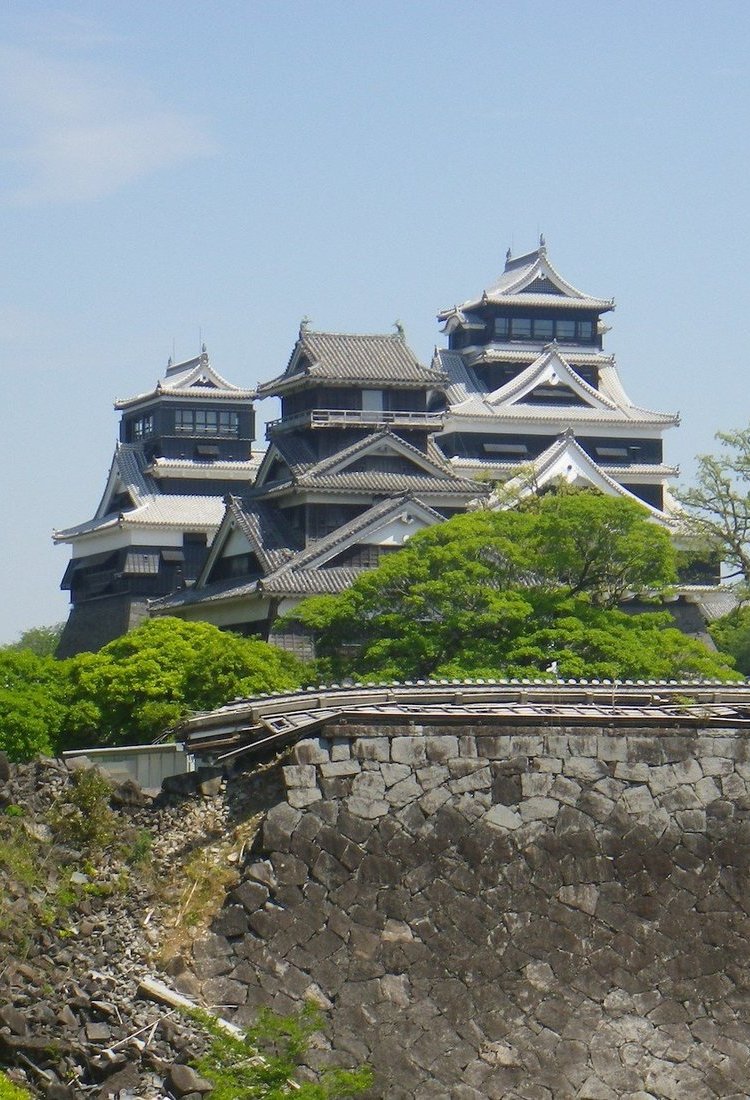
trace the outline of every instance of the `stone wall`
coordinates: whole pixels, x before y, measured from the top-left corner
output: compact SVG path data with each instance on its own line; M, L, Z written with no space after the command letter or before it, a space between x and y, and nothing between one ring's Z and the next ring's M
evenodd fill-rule
M545 1098L746 1097L750 1075L750 758L747 732L728 729L630 729L405 726L329 726L319 738L299 742L284 772L287 798L268 811L260 842L209 935L195 941L192 986L238 1023L250 1022L262 1003L284 1011L310 996L329 1010L330 1026L313 1055L314 1064L372 1062L378 1074L373 1096L390 1098Z

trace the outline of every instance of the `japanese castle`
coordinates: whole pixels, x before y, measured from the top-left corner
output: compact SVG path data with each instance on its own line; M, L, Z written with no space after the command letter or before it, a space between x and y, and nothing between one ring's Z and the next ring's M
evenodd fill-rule
M71 543L72 556L61 585L70 590L72 607L58 655L96 649L151 614L170 614L262 636L304 652L304 640L275 632L275 621L308 594L340 592L418 530L472 507L507 507L508 485L516 496L564 481L641 501L656 522L672 526L667 482L678 471L663 462L662 435L679 417L634 405L621 384L614 358L603 350L604 316L614 308L614 301L585 294L562 277L549 261L543 237L537 250L515 258L508 252L503 274L481 294L438 314L448 341L425 366L408 347L400 324L395 333L371 335L316 332L303 323L285 370L253 391L228 382L213 369L205 349L195 360L170 366L152 390L114 405L122 412L120 435L101 502L91 521L54 533L55 541ZM254 452L254 401L279 397L281 415L266 426L267 450Z

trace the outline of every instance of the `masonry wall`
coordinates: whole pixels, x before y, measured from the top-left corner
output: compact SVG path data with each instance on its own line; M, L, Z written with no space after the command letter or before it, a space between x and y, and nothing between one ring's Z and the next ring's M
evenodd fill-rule
M728 729L597 729L404 726L331 726L321 738L299 742L284 773L288 795L266 817L260 842L210 934L196 941L189 985L239 1023L250 1022L261 1003L285 1011L311 996L329 1011L329 1029L311 1059L316 1065L372 1062L379 1076L372 1097L403 1098L690 1098L748 1096L750 1073L750 759L747 732Z

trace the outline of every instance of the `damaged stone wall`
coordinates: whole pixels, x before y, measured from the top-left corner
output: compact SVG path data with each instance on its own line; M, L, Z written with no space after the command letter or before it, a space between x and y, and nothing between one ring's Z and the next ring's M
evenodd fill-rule
M747 732L728 729L597 729L404 726L328 726L322 737L298 743L284 772L288 794L267 815L261 838L210 934L195 941L191 969L175 979L241 1025L254 1019L259 1004L284 1012L311 996L330 1010L330 1028L311 1060L321 1065L372 1062L378 1075L373 1095L391 1100L515 1098L746 1097L750 1070L750 768Z

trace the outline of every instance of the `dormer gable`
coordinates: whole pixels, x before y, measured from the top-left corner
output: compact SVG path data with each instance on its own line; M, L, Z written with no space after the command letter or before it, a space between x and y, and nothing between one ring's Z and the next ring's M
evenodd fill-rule
M519 500L562 483L575 487L592 487L607 495L623 497L636 503L647 510L654 521L666 527L674 526L672 518L662 511L640 499L604 472L582 448L575 438L572 430L568 429L522 473L506 482L490 500L489 508L502 509L514 506Z
M128 511L140 506L148 498L159 492L158 488L144 470L144 465L139 448L118 442L111 464L104 492L94 516L97 520L106 515Z
M389 461L409 470L435 477L452 477L450 471L391 432L384 430L369 436L346 449L318 463L307 472L311 476L319 476L323 474L335 474L378 468L378 462Z
M571 404L584 406L601 411L615 411L619 408L613 401L582 379L553 344L548 346L537 359L510 381L485 397L486 402L494 407L511 406L522 404ZM565 396L562 401L558 396L559 392Z

